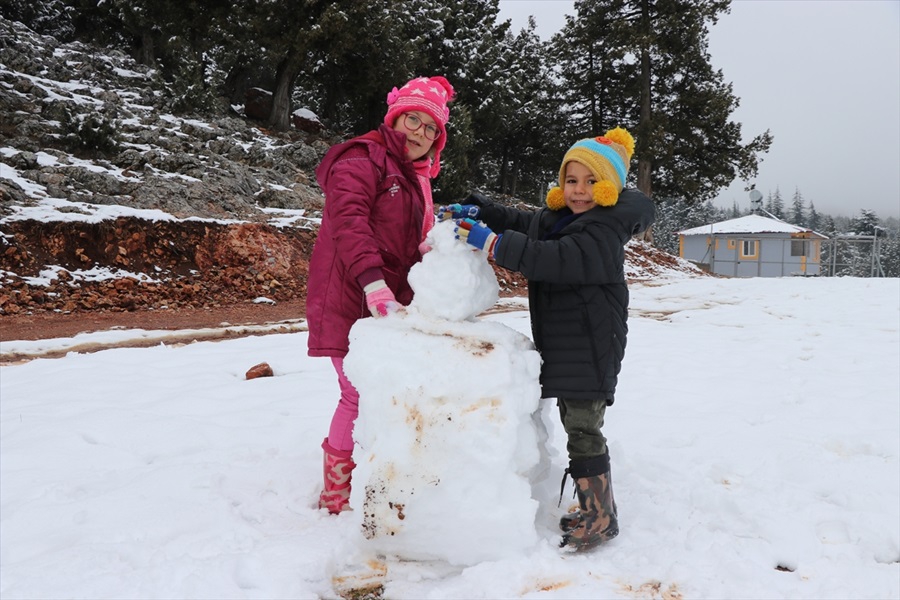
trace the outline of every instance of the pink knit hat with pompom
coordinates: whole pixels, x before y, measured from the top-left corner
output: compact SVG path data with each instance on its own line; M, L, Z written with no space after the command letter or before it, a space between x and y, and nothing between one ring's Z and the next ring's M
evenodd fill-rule
M430 172L431 179L436 177L440 170L440 151L445 147L447 138L446 126L449 121L449 108L447 104L454 99L455 93L451 84L442 75L432 77L418 77L411 80L399 89L395 87L389 93L387 97L388 110L383 122L392 128L396 120L403 113L414 111L421 111L432 117L442 133L433 143L434 157Z

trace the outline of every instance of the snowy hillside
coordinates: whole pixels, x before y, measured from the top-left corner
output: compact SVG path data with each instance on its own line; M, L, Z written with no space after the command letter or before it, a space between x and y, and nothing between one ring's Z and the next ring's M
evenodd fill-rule
M118 52L105 52L77 43L62 44L49 37L37 35L20 24L0 19L0 31L6 42L0 46L0 110L4 115L4 125L0 130L0 195L5 216L13 206L47 198L104 205L115 204L136 208L160 209L179 217L266 219L260 208L305 208L319 206L319 193L309 174L333 141L295 131L275 136L243 117L242 106L230 108L231 116L213 120L174 114L165 82L154 72Z

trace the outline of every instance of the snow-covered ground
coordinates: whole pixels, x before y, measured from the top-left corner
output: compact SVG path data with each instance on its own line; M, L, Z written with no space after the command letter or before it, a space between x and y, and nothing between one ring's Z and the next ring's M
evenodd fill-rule
M388 560L384 598L900 598L900 282L895 279L729 279L674 277L633 285L629 342L615 405L606 414L621 535L590 554L560 553L553 521L536 523L538 543L526 551L468 566ZM339 390L329 360L307 358L305 331L225 341L77 353L0 368L0 597L7 598L337 598L342 576L367 565L358 510L333 517L315 508L321 479L321 447ZM543 401L555 489L565 465L565 440L552 401ZM506 301L510 312L495 312L481 318L530 336L524 304ZM276 376L245 381L246 370L266 360ZM27 350L30 343L9 341L0 346L2 354ZM476 361L467 366L466 377L487 377ZM495 498L494 479L480 481L485 497ZM148 333L120 331L92 335L126 337ZM528 499L509 497L511 509Z

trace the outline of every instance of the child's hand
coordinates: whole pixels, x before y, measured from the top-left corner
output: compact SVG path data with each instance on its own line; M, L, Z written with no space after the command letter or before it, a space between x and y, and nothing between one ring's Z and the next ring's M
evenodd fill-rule
M502 237L502 234L495 234L490 228L486 227L471 219L462 219L456 221L456 229L455 227L456 238L464 241L470 245L485 251L492 257L496 247Z
M467 204L464 205L458 203L440 207L438 213L438 221L441 222L448 220L454 220L466 218L477 219L480 214L480 209L477 205Z
M397 312L401 306L396 300L391 290L386 284L384 280L378 280L364 287L366 304L372 316L377 318L386 316L390 313Z

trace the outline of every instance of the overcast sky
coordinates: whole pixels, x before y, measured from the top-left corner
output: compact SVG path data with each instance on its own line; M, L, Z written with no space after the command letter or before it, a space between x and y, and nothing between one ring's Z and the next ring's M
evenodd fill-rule
M730 82L741 104L731 117L741 124L745 142L769 128L775 139L770 151L764 155L755 184L765 195L779 189L788 207L797 188L807 203L813 202L818 211L834 215L856 216L862 208L873 210L881 217L900 215L900 0L733 0L730 14L723 15L711 30L709 50L713 66L723 71L725 82ZM500 20L510 19L515 32L526 25L528 15L535 15L539 35L545 40L563 27L566 14L574 14L573 0L500 0ZM735 200L741 208L750 208L744 182L736 181L716 199L715 204L729 209Z

